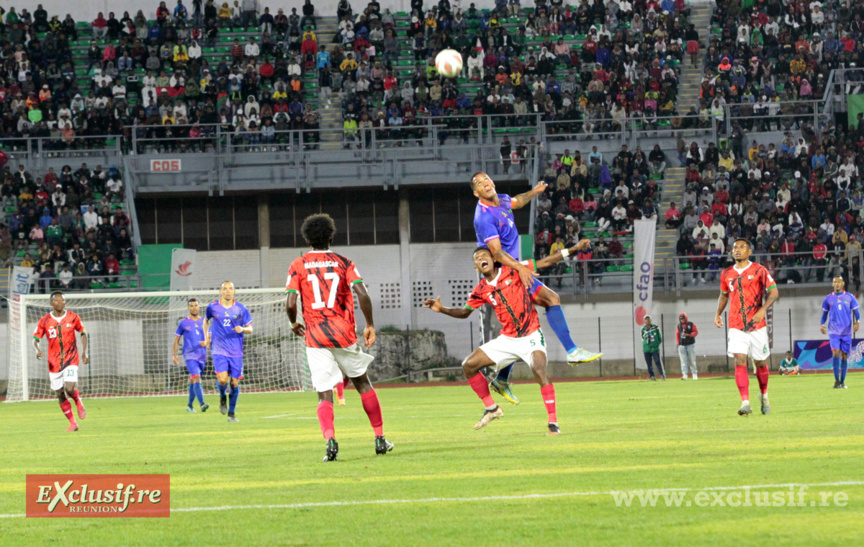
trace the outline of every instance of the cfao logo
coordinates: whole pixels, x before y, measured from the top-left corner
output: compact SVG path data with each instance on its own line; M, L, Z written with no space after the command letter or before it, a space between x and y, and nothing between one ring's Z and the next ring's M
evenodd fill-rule
M170 517L170 475L106 475L94 474L72 475L28 475L26 479L26 517L112 517L139 518Z
M177 270L174 272L179 275L184 277L192 275L193 271L189 271L192 264L190 261L186 261L178 266Z
M638 306L635 311L635 320L638 325L643 326L644 324L644 319L646 315L648 315L647 311L644 306Z
M181 159L164 159L162 160L150 160L150 166L151 172L181 172Z

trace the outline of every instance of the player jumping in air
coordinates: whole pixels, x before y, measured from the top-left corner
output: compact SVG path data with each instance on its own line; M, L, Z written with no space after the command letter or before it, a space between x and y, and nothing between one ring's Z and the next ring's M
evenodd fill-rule
M206 345L211 348L212 360L217 377L220 396L220 410L223 415L227 413L229 422L238 422L235 412L239 391L239 383L243 376L243 346L244 336L253 332L251 315L244 305L235 300L235 288L233 282L225 281L220 288L220 300L210 303L206 310L205 335ZM230 398L226 396L229 373L231 380Z
M50 301L53 311L41 318L33 335L37 359L41 360L43 356L39 343L43 337L48 336L48 365L51 389L57 393L61 409L69 421L69 432L78 431L78 425L73 415L69 398L75 401L79 419L86 418L86 410L77 388L79 356L75 333L79 332L81 336L81 362L86 365L89 361L87 350L88 339L79 315L65 309L66 302L64 295L60 292L51 293Z
M721 275L721 292L714 324L719 328L723 327L722 313L730 299L728 342L727 340L728 355L735 358L735 379L742 401L738 414L744 416L752 413L749 401L749 379L747 371L747 357L752 357L756 366L756 372L761 394L761 414L770 414L767 390L769 373L767 360L770 354L767 327L765 317L766 311L779 299L779 292L773 279L767 269L760 265L749 261L752 250L749 240L739 238L733 243L732 254L736 264L724 270ZM767 299L763 298L767 291Z
M173 343L172 356L174 365L179 365L177 351L180 339L183 338L183 356L189 375L189 390L187 408L188 412L194 413L193 402L197 396L201 411L205 412L210 406L204 402L203 390L201 383L201 376L206 364L206 344L204 330L204 320L200 316L200 310L198 300L192 297L187 303L189 315L180 321L175 333L176 335Z
M495 402L490 393L485 376L479 372L486 367L512 366L513 362L520 359L527 363L541 387L541 392L548 414L548 435L560 435L556 412L554 387L546 372L546 356L545 339L540 328L539 317L533 305L532 300L541 287L532 283L532 292L527 291L520 276L515 269L499 264L488 247L479 247L474 251L473 260L476 268L484 278L473 290L464 308L447 308L441 304L440 298L425 300L423 305L433 311L461 319L469 317L474 310L487 303L493 306L496 314L503 327L500 336L482 345L463 361L462 367L469 384L483 402L486 408L483 417L473 428L479 429L503 415L503 411ZM552 254L537 262L531 260L519 264L523 267L530 267L533 271L551 266L567 256L590 246L590 241L584 238L575 246Z
M367 368L374 358L361 350L357 343L356 327L352 289L356 293L366 324L363 334L364 348L370 348L376 340L371 301L361 277L352 261L329 250L336 228L332 218L325 214L315 214L306 218L301 228L303 237L312 250L294 260L289 269L286 287L287 294L286 309L294 333L305 338L307 357L313 385L318 394L319 402L317 412L320 426L326 442L325 462L337 460L338 444L335 438L333 398L333 388L343 383L343 375L351 379L360 396L362 405L374 430L376 454L385 454L393 449L393 444L386 440L383 431L383 417L377 394L366 374ZM298 294L302 303L302 314L305 325L297 322L297 308Z
M547 185L541 182L530 191L512 197L505 194L497 194L493 180L486 174L481 172L474 175L471 181L472 192L479 200L475 210L474 225L479 246L488 247L495 261L514 270L525 287L529 287L533 303L547 309L547 319L551 328L567 352L567 361L571 366L578 363L592 361L602 357L602 353L595 353L578 347L573 341L557 294L534 277L534 273L520 261L519 237L512 210L520 208L530 203L531 199L546 190ZM501 394L512 403L518 404L518 400L511 391L509 382L512 366L506 366L499 371L497 377L491 383L492 388Z
M842 277L836 276L832 281L833 292L825 297L822 306L822 314L820 322L820 330L822 334L828 334L833 358L833 370L835 378L834 389L846 389L845 381L848 365L848 355L851 350L852 335L858 331L860 322L860 312L858 303L854 295L845 292L845 282Z

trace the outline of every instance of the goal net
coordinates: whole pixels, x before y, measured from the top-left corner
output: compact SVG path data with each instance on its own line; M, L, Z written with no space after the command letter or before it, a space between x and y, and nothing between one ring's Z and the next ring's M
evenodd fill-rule
M207 305L218 299L217 291L177 291L171 292L104 293L98 294L66 294L67 309L80 315L88 337L90 365L79 364L79 386L86 397L176 395L187 391L188 375L182 355L182 343L178 350L179 366L173 364L171 352L178 324L187 314L187 299L198 298L203 317ZM309 390L311 386L303 339L293 334L286 314L284 289L239 289L235 298L251 312L253 333L244 338L243 391ZM30 295L10 302L9 373L7 402L55 397L50 387L46 360L37 361L31 337L39 320L50 311L49 295ZM208 362L201 382L205 390L215 390L215 377L208 351ZM47 357L47 338L40 344Z

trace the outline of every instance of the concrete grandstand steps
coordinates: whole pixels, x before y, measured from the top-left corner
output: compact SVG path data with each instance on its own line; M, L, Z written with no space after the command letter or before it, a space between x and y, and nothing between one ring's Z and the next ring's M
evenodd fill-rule
M704 61L710 37L710 23L712 15L711 4L700 4L691 6L690 22L694 24L700 35L700 61L697 67L693 66L688 57L680 65L681 70L678 103L678 111L682 114L686 113L690 108L699 106L699 88L701 84L704 72Z
M655 273L664 271L666 259L674 256L678 235L677 230L665 228L665 214L669 207L669 203L673 201L681 208L680 200L684 192L685 168L681 167L669 167L665 172L663 191L664 198L662 203L658 204L659 218L655 252Z
M325 102L319 105L321 136L321 149L328 150L341 149L343 141L342 126L343 128L342 111L342 107L340 94L334 93L332 97L332 104L328 107Z

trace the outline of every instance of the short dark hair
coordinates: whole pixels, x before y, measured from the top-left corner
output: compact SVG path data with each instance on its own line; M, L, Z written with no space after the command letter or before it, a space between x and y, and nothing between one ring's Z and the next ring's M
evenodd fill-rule
M473 191L475 184L475 180L479 175L483 175L487 173L482 171L478 171L480 172L476 172L471 178L470 181L470 185Z
M491 256L492 252L488 246L479 246L472 252L472 256L476 255L477 252L484 251L489 252Z
M734 242L737 243L738 241L742 241L746 243L751 250L753 249L753 246L751 242L748 238L742 237L737 237Z
M198 302L197 298L196 298L192 297L194 298L189 298L187 301L187 305L193 303L193 302L197 303Z
M335 220L326 213L309 215L304 221L301 227L301 233L305 241L314 249L322 250L328 248L336 232Z
M49 301L54 299L55 296L64 296L64 293L60 291L53 291L50 296Z

